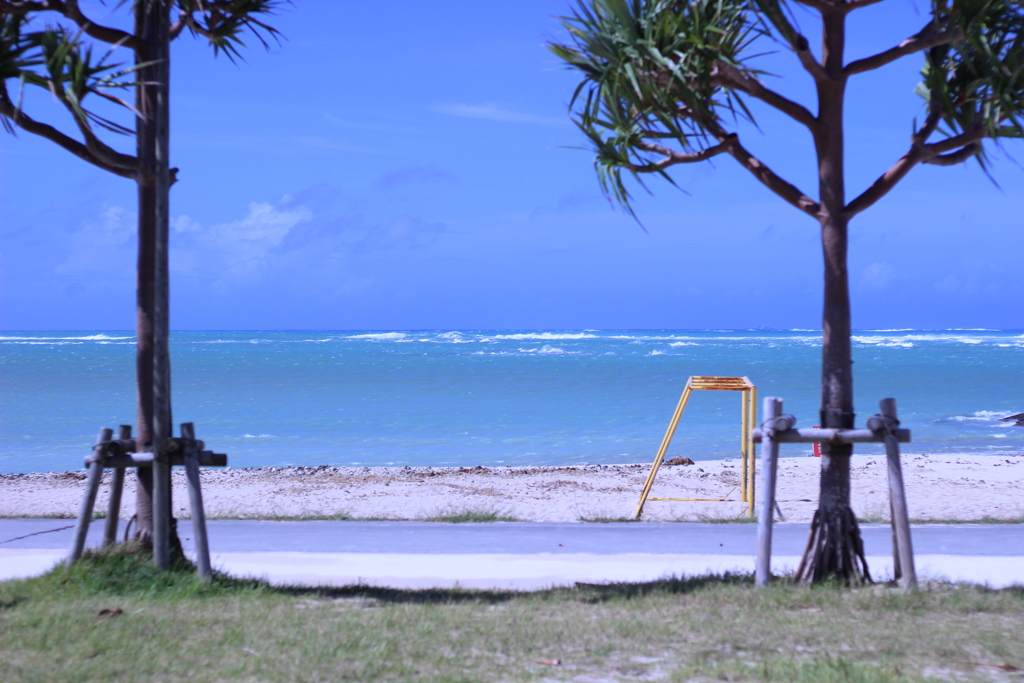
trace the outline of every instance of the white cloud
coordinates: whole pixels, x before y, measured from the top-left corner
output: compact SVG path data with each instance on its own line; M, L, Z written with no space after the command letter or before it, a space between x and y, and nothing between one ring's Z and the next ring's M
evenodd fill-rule
M430 247L448 231L444 224L406 215L378 221L369 221L338 193L318 188L272 202L250 203L244 217L204 227L189 217L176 217L171 238L171 269L176 280L188 288L198 287L217 293L244 292L258 285L279 287L276 291L294 291L299 285L343 294L351 294L376 286L374 279L361 272L367 256L386 252L407 254Z
M949 274L941 280L936 282L934 285L936 290L943 293L949 293L951 294L960 292L963 286L963 284L957 276L953 274Z
M198 274L204 271L216 273L219 281L253 281L273 266L274 252L295 227L313 218L312 212L303 206L293 208L286 206L290 197L285 197L276 205L264 202L257 202L250 204L247 216L240 220L217 224L206 230L187 217L179 217L175 222L176 230L181 223L182 246L172 255L173 271L187 275Z
M137 229L137 213L116 205L107 207L97 216L83 221L79 229L72 232L69 238L71 251L66 260L56 267L55 272L60 275L66 275L107 272L112 268L118 268L120 263L127 259L134 265L134 239Z
M876 289L884 289L892 283L896 276L896 271L892 266L885 262L877 262L869 265L864 268L862 275L864 282L869 288Z
M517 112L502 108L492 104L475 105L463 104L438 104L433 107L434 111L448 115L510 123L521 123L547 125L562 125L567 122L563 119L547 118L525 113Z
M234 242L238 241L256 243L270 247L277 246L290 230L300 223L312 219L312 213L304 207L290 210L279 209L268 203L251 203L248 216L242 220L221 224L212 229L218 240Z
M202 226L186 215L182 215L171 221L171 227L174 231L179 233L196 232L202 230Z

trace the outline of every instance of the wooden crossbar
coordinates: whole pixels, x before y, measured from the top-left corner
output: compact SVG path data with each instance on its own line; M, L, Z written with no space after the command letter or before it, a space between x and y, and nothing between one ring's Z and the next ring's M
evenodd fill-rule
M158 462L153 452L137 452L139 445L131 436L131 426L121 425L118 439L113 439L113 430L106 428L101 430L92 453L84 461L88 471L86 490L80 508L74 538L68 559L69 564L76 562L82 554L104 468L115 470L104 534L104 545L114 544L119 518L125 468L154 467ZM164 439L161 462L168 467L176 465L185 466L198 571L201 579L208 580L212 573L199 475L199 466L227 466L227 455L204 450L204 442L195 438L193 423L182 423L180 438L171 437ZM154 514L163 514L158 507Z

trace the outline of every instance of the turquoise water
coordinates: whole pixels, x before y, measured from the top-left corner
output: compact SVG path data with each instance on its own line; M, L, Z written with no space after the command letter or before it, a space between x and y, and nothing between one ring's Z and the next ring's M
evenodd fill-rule
M451 466L647 462L653 457L688 375L748 375L763 396L779 395L802 426L816 425L820 351L818 331L626 331L174 332L171 341L175 420L196 422L197 435L218 452L227 452L233 468L302 464ZM1024 453L1024 430L997 419L1024 410L1024 334L1020 331L959 330L923 331L858 331L854 345L858 425L877 410L878 399L895 396L904 425L913 430L912 452ZM0 338L0 472L16 472L78 469L100 427L134 422L134 342L131 333L106 331L86 333L1 333ZM739 393L700 392L690 401L671 453L704 460L736 455L739 441ZM783 455L806 456L807 446L783 448ZM880 452L877 445L868 445L857 452Z

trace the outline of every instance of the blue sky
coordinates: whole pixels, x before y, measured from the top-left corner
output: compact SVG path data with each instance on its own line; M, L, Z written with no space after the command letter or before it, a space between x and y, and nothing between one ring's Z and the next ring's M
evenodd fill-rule
M267 52L255 45L237 66L186 35L175 44L172 60L172 164L181 168L172 196L172 328L177 329L641 328L819 328L822 269L817 224L771 194L729 159L677 168L673 175L687 193L653 181L653 197L638 191L636 210L647 232L601 196L587 151L565 111L578 77L560 68L544 42L563 37L555 16L567 12L568 1L453 2L363 3L297 2L274 20L287 39ZM1024 169L1024 146L1018 142L992 154L996 188L974 163L952 168L919 167L888 196L852 223L850 260L855 328L1024 327ZM83 163L47 141L25 134L0 136L0 323L3 329L132 329L134 322L134 184ZM903 153L921 101L912 94L922 60L915 56L851 83L848 111L848 192L858 193ZM816 197L813 151L806 131L755 105L762 131L740 128L745 144L780 173ZM918 30L925 20L910 0L888 0L852 15L847 54L850 59L882 50ZM812 105L808 79L787 53L765 58L773 86ZM58 112L43 96L29 101L42 118Z

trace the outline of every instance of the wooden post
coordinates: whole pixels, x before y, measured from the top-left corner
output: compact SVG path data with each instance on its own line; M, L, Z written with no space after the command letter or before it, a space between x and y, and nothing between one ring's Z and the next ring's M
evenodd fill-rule
M763 405L762 456L760 494L758 517L757 554L755 576L757 587L767 586L770 576L773 510L775 499L775 484L779 446L774 437L776 418L781 414L783 401L775 397L765 397Z
M906 589L917 585L907 504L901 467L899 443L895 431L899 424L895 399L887 398L879 403L884 422L885 437L891 510L891 522L897 546L893 564L898 568L900 586Z
M113 545L116 541L119 522L120 507L126 470L122 467L114 468L104 533L103 546ZM128 425L120 425L118 439L123 440L131 439L132 426Z
M104 468L102 458L96 457L89 464L86 491L81 503L72 547L68 559L68 564L72 564L80 558L83 552L99 486L101 481ZM114 431L108 428L102 428L99 433L96 443L99 445L111 440Z
M170 502L170 474L171 466L157 453L154 458L152 467L153 478L153 551L155 564L162 569L168 569L170 565L170 514L169 510ZM166 440L160 440L154 439L155 444L166 443Z
M199 577L204 580L209 580L211 573L211 566L204 511L200 483L200 474L197 448L194 443L187 447L185 454L185 468L191 507L192 528L195 541L196 559ZM183 439L195 441L194 423L183 423L180 428Z

